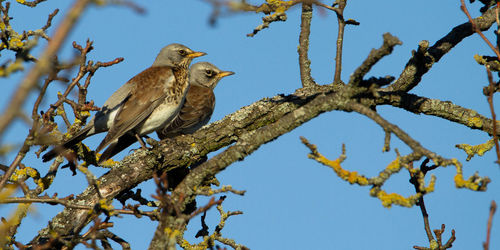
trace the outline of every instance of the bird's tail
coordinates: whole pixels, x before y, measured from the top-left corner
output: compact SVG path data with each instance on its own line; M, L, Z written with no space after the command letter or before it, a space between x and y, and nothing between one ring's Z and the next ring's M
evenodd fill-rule
M87 126L71 138L65 142L55 147L51 150L43 155L42 158L43 162L46 162L51 160L64 151L72 147L90 135L89 133L92 127L93 126Z
M117 140L119 141L111 143L105 150L99 158L98 164L99 163L100 164L105 161L109 159L115 155L131 145L137 141L137 139L133 134L127 133L126 133Z

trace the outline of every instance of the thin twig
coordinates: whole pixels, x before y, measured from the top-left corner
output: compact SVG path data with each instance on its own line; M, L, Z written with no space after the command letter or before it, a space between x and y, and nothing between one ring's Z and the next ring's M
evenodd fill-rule
M314 4L319 6L333 11L337 13L338 14L340 13L338 8L332 7L320 2L321 1L314 1Z
M190 215L189 216L186 220L190 220L191 219L199 214L203 213L209 210L211 207L221 205L225 198L225 195L218 199L220 200L215 201L215 197L212 197L208 203L204 206L199 208Z
M17 167L21 161L24 157L24 155L18 154L14 160L11 164L8 169L3 176L3 177L0 181L0 189L1 191L4 187L7 181L14 172Z
M419 177L423 179L425 175L429 168L427 166L428 161L429 163L429 159L427 157L422 163L420 167L420 171L418 172L410 172L411 177L410 181L414 186L416 194L417 193L422 193L423 190L420 190ZM417 205L419 206L423 218L425 231L427 235L429 243L431 243L434 239L430 225L429 220L429 216L426 209L424 199L424 195L422 195L419 199ZM421 172L422 174L423 175L419 176Z
M90 210L94 208L92 206L80 205L72 203L66 199L43 197L34 198L24 197L12 197L10 198L6 198L0 201L0 204L22 203L46 203L52 205L60 204L68 208L79 209L83 209Z
M500 51L497 50L493 45L485 36L477 26L474 21L467 9L465 4L464 0L460 0L461 2L461 9L467 16L472 26L473 31L479 34L481 37L493 51L500 60Z
M368 56L358 68L354 72L351 76L348 84L354 86L358 86L362 81L364 76L369 72L371 68L383 58L391 53L396 45L402 45L402 43L397 37L393 36L389 33L385 33L383 36L383 43L381 47L377 49L372 49Z
M487 90L485 94L487 95L487 99L491 113L493 122L493 135L495 147L496 149L497 159L496 163L500 165L500 148L498 140L499 140L497 133L497 125L496 114L494 110L493 97L494 92L495 94L495 85L491 71L488 66L484 67L486 68L489 84L485 89Z
M493 217L496 211L497 206L494 200L492 200L490 207L490 211L487 226L487 231L486 240L483 244L483 248L484 250L488 250L489 248L491 231L492 225Z
M313 8L311 3L302 2L302 6L301 23L301 28L299 38L299 45L298 49L299 59L299 64L302 87L312 87L316 85L311 75L311 71L310 66L311 62L308 57L309 42L310 30L312 15Z
M434 240L432 233L432 231L430 228L429 220L429 216L426 209L424 199L422 195L419 200L418 205L420 208L423 218L424 222L424 226L429 242L433 242L431 241Z
M343 13L345 6L346 8L347 0L339 0L337 9L339 10L336 13L338 21L338 32L336 46L335 68L334 80L334 84L336 84L341 83L342 57L343 40L344 32L345 27L346 23L343 16Z

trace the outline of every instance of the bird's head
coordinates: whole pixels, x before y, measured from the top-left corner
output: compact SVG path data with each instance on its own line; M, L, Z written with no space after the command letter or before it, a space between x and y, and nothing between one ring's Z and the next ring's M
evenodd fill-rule
M218 68L212 64L207 62L199 62L194 64L190 67L189 76L189 80L190 84L204 86L209 88L214 89L218 82L224 77L235 74L234 72L228 71L223 71Z
M206 55L206 53L202 52L197 52L192 50L186 46L181 44L173 43L162 48L160 52L154 61L153 66L159 66L182 67L188 67L191 62L194 58Z

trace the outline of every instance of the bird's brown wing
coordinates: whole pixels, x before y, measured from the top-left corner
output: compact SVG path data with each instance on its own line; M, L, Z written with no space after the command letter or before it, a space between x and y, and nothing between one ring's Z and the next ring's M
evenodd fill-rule
M111 143L119 138L126 133L132 130L142 122L146 120L149 116L164 100L167 94L165 92L164 87L166 81L175 81L175 79L171 67L150 67L132 78L130 81L134 81L134 86L130 93L126 98L116 116L113 124L108 133L96 150L98 152Z
M186 96L185 102L178 115L171 124L161 131L158 132L159 139L164 139L180 133L186 134L192 133L204 125L208 122L213 112L215 104L215 97L211 89L200 85L191 85Z

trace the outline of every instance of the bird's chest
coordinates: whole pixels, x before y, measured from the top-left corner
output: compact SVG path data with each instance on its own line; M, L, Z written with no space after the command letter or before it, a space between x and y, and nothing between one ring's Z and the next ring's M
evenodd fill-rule
M175 81L168 81L165 85L166 96L165 100L166 102L175 103L182 103L184 98L185 98L188 88L188 79L186 75L184 74L185 72L180 71L176 71L175 73L174 71Z
M180 110L184 100L187 89L186 82L181 82L177 79L174 81L167 81L164 83L162 91L164 91L164 100L159 100L160 104L156 107L140 128L140 134L147 134L167 125L177 116Z

